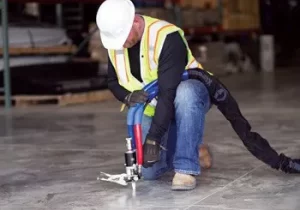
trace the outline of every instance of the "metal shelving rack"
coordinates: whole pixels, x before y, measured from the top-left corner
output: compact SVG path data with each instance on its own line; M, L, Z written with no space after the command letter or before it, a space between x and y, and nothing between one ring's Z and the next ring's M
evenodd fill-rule
M5 109L10 110L12 105L11 102L11 91L10 78L9 57L9 47L8 26L8 22L7 7L8 3L28 3L32 2L36 3L53 4L60 4L63 2L59 0L1 0L0 5L2 21L3 33L2 37L3 39L3 47L4 69L4 87L0 89L0 91L4 91L5 99ZM69 3L86 4L90 3L97 4L101 4L102 0L64 0L63 3ZM81 12L80 7L77 12ZM58 9L58 13L62 11ZM77 19L75 20L78 20L78 16L76 17ZM62 24L61 21L60 24Z

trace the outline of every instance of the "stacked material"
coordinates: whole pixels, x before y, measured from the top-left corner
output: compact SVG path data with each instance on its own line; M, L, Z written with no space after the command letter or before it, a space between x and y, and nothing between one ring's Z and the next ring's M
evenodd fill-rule
M71 40L66 36L65 30L58 28L47 27L21 26L9 26L8 32L9 38L9 46L13 48L17 48L40 47L44 47L57 46L65 44L71 44ZM3 44L2 39L0 43L0 48L3 48ZM1 27L0 27L0 36L3 32L2 33L3 28Z
M216 25L220 25L221 23L221 18L218 0L181 0L180 5L182 12L181 16L183 27L200 27Z
M137 14L145 15L148 16L160 19L165 20L171 23L175 23L175 17L173 11L165 8L137 8L136 11Z
M39 26L32 24L27 25L15 24L10 24L8 29L9 41L10 67L19 66L48 63L59 62L65 62L67 59L69 54L76 50L76 46L73 45L71 40L68 37L64 29L46 26ZM3 51L3 43L1 38L0 45L0 73L3 69L4 61L2 57ZM0 27L0 37L2 37L3 29L4 28Z
M258 0L221 0L223 1L215 0L182 0L180 4L181 8L181 16L183 27L196 27L211 26L222 25L225 30L235 30L252 29L256 29L260 27L259 2Z
M221 22L221 18L219 9L208 9L190 8L185 8L187 9L182 9L182 13L181 17L182 19L182 23L184 28L189 27L195 27L212 26L219 25Z
M217 0L181 0L180 5L183 8L192 7L190 8L205 9L213 9L218 7L219 1Z
M223 0L222 2L223 24L223 28L225 29L232 30L253 29L259 28L260 24L259 5L259 4L258 0Z

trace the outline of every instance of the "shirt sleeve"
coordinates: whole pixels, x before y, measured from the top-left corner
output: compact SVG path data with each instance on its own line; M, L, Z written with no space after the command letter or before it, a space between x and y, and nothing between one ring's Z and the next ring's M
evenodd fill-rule
M181 81L181 77L187 63L187 49L185 44L182 38L178 32L176 32L168 35L165 41L160 55L158 69L158 82L159 90L157 104L155 113L149 130L148 137L159 142L167 130L171 121L174 116L174 102L176 94L176 90L178 86Z
M108 76L107 80L108 84L108 88L119 101L123 102L125 98L130 92L120 85L118 82L117 73L116 75L115 69L110 60L109 58L108 60Z

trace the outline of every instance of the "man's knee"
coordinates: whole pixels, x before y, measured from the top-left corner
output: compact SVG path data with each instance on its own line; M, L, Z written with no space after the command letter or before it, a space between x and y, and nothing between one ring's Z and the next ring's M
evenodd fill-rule
M144 180L156 180L162 176L163 174L171 169L167 164L165 161L165 158L162 159L164 159L162 162L162 160L156 163L151 167L146 168L142 167L142 176Z
M154 170L151 168L142 168L142 176L144 180L155 180L159 177L158 176L156 172L156 170Z
M181 82L179 85L176 92L175 105L178 106L192 106L196 105L199 106L202 104L203 106L207 106L210 101L209 94L207 89L203 83L197 80L192 79Z

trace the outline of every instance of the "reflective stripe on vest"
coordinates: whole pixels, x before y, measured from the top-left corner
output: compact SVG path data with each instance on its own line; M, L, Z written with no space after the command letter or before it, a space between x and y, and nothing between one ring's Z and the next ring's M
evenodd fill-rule
M158 63L159 58L165 39L168 34L178 31L182 37L184 41L187 46L188 52L188 62L185 69L194 68L202 68L201 64L197 62L197 61L193 56L184 37L184 33L181 29L174 25L169 22L146 16L142 16L145 21L145 27L140 46L140 67L142 82L138 80L131 74L128 53L128 49L118 50L108 50L109 57L116 71L117 76L119 84L126 89L130 91L138 90L143 88L143 86L157 79ZM145 114L149 116L154 116L154 107L149 105L145 108Z

